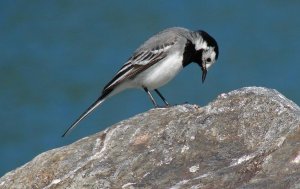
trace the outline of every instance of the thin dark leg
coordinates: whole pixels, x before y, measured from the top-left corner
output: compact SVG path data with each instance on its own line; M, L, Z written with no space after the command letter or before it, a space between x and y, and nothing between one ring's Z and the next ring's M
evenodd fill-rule
M166 106L169 106L169 104L159 91L156 89L154 90L164 102Z
M153 97L147 88L144 87L145 92L148 94L152 102L156 109L158 106Z

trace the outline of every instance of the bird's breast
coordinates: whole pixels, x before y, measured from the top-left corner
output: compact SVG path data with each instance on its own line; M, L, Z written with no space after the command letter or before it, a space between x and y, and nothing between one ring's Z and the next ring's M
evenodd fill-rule
M164 85L174 78L183 67L182 64L183 56L178 52L168 56L164 59L152 66L148 68L148 69L141 73L135 78L136 82L140 82L140 83L143 87L147 87L150 90L156 89Z

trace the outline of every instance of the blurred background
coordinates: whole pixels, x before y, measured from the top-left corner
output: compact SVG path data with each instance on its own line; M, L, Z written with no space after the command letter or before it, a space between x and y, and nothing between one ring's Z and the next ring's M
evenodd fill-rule
M0 2L0 149L0 176L24 164L42 152L69 144L79 139L100 131L122 120L146 111L154 107L143 90L129 90L110 99L86 119L67 138L61 138L62 134L77 117L99 96L102 89L137 47L152 35L168 27L179 26L194 30L203 29L212 35L219 43L220 53L218 62L210 69L204 84L201 83L201 71L198 66L191 64L185 69L171 82L160 90L171 104L179 104L187 102L204 106L215 99L219 94L247 86L262 86L276 89L294 102L300 105L300 55L300 21L299 17L300 1L182 1L178 0L168 1L151 0L146 2L137 0L127 1L85 1L81 0L25 1L5 0Z

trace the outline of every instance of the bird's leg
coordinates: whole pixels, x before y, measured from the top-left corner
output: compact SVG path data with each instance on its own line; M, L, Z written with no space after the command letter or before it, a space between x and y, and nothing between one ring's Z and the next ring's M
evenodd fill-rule
M152 102L156 109L157 107L158 109L158 106L153 97L149 91L145 86L144 88L143 88L150 98Z
M167 107L169 106L169 104L159 91L156 89L154 90L164 102Z

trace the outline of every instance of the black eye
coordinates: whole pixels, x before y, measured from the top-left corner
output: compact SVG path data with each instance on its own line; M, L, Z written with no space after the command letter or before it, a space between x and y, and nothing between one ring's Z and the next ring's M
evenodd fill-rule
M209 58L208 57L207 62L211 62L211 58Z

